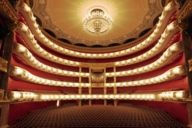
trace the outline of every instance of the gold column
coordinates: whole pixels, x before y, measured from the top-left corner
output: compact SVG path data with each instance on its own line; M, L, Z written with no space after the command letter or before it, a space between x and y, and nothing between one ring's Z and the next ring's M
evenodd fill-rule
M4 90L4 98L6 101L7 97L8 87L8 83L11 67L11 61L12 51L14 39L14 30L16 26L16 24L12 24L9 29L10 29L10 33L5 36L3 40L2 49L1 47L2 52L1 50L0 66L0 88Z
M82 73L82 69L83 68L79 67L79 74L80 72L79 80L80 86L78 88L78 94L81 95L82 93L82 85L81 87L82 82L82 78L81 73ZM81 100L78 100L78 105L81 106L82 104Z
M7 72L7 69L8 61L4 59L1 57L0 58L0 71L5 72Z
M113 79L114 77L114 82L113 93L116 94L117 94L116 79L116 75L114 75ZM114 106L117 106L117 100L114 100ZM113 70L115 74L116 72L116 67L114 65Z
M90 94L92 94L92 88L91 75L91 67L89 67L89 83L90 85L88 89L89 89L88 92ZM92 105L92 102L90 98L89 103L89 105Z
M106 67L104 70L104 95L107 94L107 89L106 84L107 80L106 75ZM104 99L104 105L107 105L107 101L108 100Z

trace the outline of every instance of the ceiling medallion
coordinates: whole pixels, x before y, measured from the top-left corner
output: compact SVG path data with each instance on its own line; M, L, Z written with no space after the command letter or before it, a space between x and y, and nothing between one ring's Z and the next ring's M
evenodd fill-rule
M83 21L83 26L85 30L86 31L87 31L94 34L98 35L106 32L110 30L112 26L112 19L109 15L103 8L99 7L95 7L91 9L90 10L86 16L85 17Z

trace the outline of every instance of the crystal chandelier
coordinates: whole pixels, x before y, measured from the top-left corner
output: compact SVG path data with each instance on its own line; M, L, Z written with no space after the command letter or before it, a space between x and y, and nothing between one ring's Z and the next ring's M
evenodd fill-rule
M112 25L112 18L108 15L106 11L103 10L105 9L97 8L99 7L91 9L84 19L83 22L83 26L86 31L96 34L100 34L108 31L108 29L109 31Z

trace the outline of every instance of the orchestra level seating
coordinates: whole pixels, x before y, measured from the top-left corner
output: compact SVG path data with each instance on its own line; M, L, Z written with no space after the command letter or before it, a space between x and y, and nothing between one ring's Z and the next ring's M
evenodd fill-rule
M109 106L98 105L88 106L84 105L86 106L82 106L64 107L64 106L56 108L57 107L50 107L45 109L37 110L27 115L22 119L18 120L16 123L11 126L11 128L33 128L31 127L40 128L57 128L90 127L113 127L142 128L184 128L184 125L183 125L168 114L165 112L158 110L128 105L124 106L116 106L116 107L108 105Z

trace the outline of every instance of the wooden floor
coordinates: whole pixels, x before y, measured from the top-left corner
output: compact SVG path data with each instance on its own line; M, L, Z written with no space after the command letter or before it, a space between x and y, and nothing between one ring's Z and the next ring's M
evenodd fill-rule
M151 109L132 106L120 106L116 107L110 106L104 106L99 105L95 106L85 106L79 107L77 106L69 107L49 108L42 110L35 111L28 115L24 118L16 122L17 123L11 126L13 128L69 128L78 127L76 128L83 127L113 127L142 128L185 128L182 124L175 120L165 112L160 111Z

